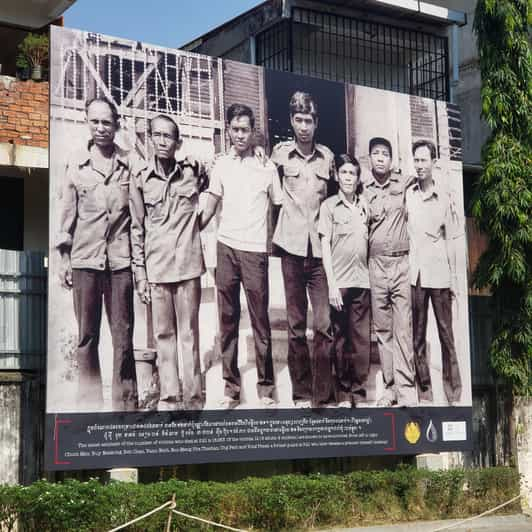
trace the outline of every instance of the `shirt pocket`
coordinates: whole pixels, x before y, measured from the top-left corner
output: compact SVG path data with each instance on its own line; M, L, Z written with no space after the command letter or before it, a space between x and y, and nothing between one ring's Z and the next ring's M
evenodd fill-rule
M163 206L164 205L162 191L151 191L148 193L144 192L144 201L147 215L149 219L152 223L156 223L161 222L164 217L164 213Z
M286 189L290 191L294 191L300 188L302 182L300 169L298 167L289 165L285 165L283 170L284 180L284 185Z
M322 162L314 168L316 178L315 183L315 187L320 199L324 199L327 195L329 183L330 176L329 167L326 162Z
M198 195L196 189L192 188L188 188L184 190L179 190L175 192L178 197L178 208L181 212L186 213L192 212L196 209L198 202Z
M401 190L393 189L389 191L388 204L388 210L393 212L398 211L402 211L405 209L403 192Z
M348 213L340 211L333 214L333 220L334 234L339 235L343 235L348 234L353 232L353 222L352 218Z
M82 185L78 190L78 214L81 219L86 219L101 210L98 202L97 193L98 184L94 184L90 185Z

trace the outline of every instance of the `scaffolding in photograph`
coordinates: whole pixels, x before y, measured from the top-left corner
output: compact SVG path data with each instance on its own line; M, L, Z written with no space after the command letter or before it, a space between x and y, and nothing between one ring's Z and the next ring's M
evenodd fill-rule
M134 125L137 147L146 155L147 120L160 113L173 116L179 124L183 136L213 141L215 132L219 131L223 139L224 122L223 118L222 75L221 60L186 52L147 45L137 42L113 38L94 33L80 33L72 43L61 43L59 73L52 88L52 118L81 122L85 120L85 102L95 97L105 97L114 103L120 114L123 124Z

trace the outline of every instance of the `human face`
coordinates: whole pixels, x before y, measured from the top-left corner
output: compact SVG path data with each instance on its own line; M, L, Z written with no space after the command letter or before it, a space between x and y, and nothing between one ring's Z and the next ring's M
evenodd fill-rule
M355 191L358 181L358 167L350 163L344 163L338 170L338 177L340 189L346 197L352 197Z
M385 177L389 174L391 167L391 156L389 148L385 145L381 144L377 144L373 146L370 154L370 158L372 169L374 173L377 177Z
M90 105L87 111L87 119L92 140L97 145L101 147L107 147L113 144L115 134L118 128L118 124L114 121L112 112L107 103L98 101L94 101Z
M415 151L414 156L414 167L418 178L422 181L428 180L432 179L432 173L433 169L434 161L431 157L430 149L426 146L419 146Z
M156 158L164 160L172 159L175 157L175 153L179 146L180 142L177 136L177 131L175 125L168 120L159 118L160 119L155 118L151 124L151 139L154 147Z
M317 118L315 119L311 113L295 113L291 118L291 123L297 142L301 144L309 144L313 142L316 129L317 129Z
M229 125L229 134L231 142L238 154L242 155L250 148L253 129L251 125L249 116L240 116L232 119Z

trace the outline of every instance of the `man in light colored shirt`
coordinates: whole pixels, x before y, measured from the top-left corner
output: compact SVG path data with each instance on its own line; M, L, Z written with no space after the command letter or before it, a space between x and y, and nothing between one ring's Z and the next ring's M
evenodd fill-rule
M414 346L417 377L421 391L421 399L432 400L432 386L429 365L427 358L427 332L428 304L430 299L436 320L441 347L444 390L449 403L459 402L462 389L460 371L456 353L452 324L452 299L456 291L456 278L455 249L452 241L461 234L455 207L449 196L434 179L434 167L437 160L436 147L431 141L421 140L413 144L412 150L417 178L415 183L407 189L406 198L410 244L410 276L412 299Z
M378 346L385 388L383 396L378 402L378 406L388 407L396 403L403 407L417 404L417 397L412 339L411 302L409 276L409 247L405 198L405 193L408 183L400 174L392 172L392 145L386 138L372 138L369 143L369 147L372 176L365 185L364 193L369 207L369 267L372 307L372 315Z
M86 112L91 139L86 147L72 157L68 165L63 185L60 215L60 230L57 247L61 255L60 279L63 286L73 291L74 309L78 325L78 343L76 352L79 371L78 393L76 402L80 410L94 411L103 407L103 395L99 353L99 344L103 302L109 324L113 348L112 405L114 411L135 410L137 406L136 378L132 339L133 329L133 284L131 268L129 192L131 165L129 156L115 144L114 139L119 127L119 118L115 106L108 100L97 98L87 103Z
M366 398L367 392L365 386L370 367L370 287L367 261L368 235L368 209L366 201L361 194L362 190L360 179L361 170L358 161L345 153L336 158L340 189L338 193L324 201L321 206L318 230L321 239L323 262L328 282L334 340L333 359L336 377L336 396L339 407L350 408ZM330 379L330 374L319 375L324 380Z
M201 295L200 277L205 271L200 238L198 219L198 165L187 159L176 161L175 154L181 144L178 126L169 116L159 115L149 121L149 136L154 149L154 155L151 161L142 162L135 173L130 194L132 254L137 292L143 302L152 305L154 336L156 344L160 384L159 410L176 410L182 399L186 409L198 410L203 407L199 345L199 310ZM182 361L182 392L179 377L178 354Z
M292 397L296 407L324 406L334 400L331 383L321 376L330 373L332 339L330 327L327 280L322 262L322 254L318 231L319 206L329 195L335 183L334 155L328 147L315 142L315 136L318 125L318 108L311 95L301 92L295 92L290 101L290 120L295 137L294 141L281 142L274 147L271 158L278 168L283 187L283 202L272 241L281 249L281 262L286 300L288 328L288 363L292 386ZM308 304L310 298L313 315L313 359L312 364L306 335Z
M224 398L222 404L223 408L233 408L240 403L241 378L238 366L238 343L241 308L240 303L240 284L244 287L254 338L258 380L257 392L263 406L268 407L275 404L271 333L268 311L269 301L269 284L267 244L268 215L270 204L279 205L282 201L282 192L277 171L272 162L263 160L255 151L251 142L254 129L254 114L248 106L241 104L232 104L227 111L228 130L232 145L228 154L218 157L212 167L207 204L200 217L200 225L203 230L216 211L218 204L222 203L218 232L216 282L219 317L220 339L225 385Z

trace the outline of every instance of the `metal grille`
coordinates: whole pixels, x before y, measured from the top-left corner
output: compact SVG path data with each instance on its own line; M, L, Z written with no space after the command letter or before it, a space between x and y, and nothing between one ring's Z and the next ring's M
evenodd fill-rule
M449 92L448 81L448 38L427 33L365 20L300 8L292 8L292 19L272 27L257 36L257 61L261 66L332 80L352 83L447 101Z
M210 130L223 128L223 112L217 77L221 69L215 67L217 60L191 53L149 46L131 41L106 38L98 34L79 34L74 43L61 44L61 62L58 82L52 87L53 117L84 122L84 106L86 101L93 97L103 96L114 102L123 120L134 122L137 134L143 131L145 138L147 120L157 114L164 113L175 116L180 126L184 126L182 133L187 136L187 126L202 127ZM205 137L211 137L213 133L206 133Z

